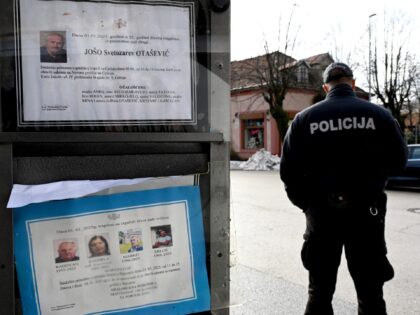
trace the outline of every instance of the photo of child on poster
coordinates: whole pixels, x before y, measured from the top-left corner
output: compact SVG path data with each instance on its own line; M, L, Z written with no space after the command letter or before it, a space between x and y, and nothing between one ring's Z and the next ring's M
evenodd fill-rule
M153 227L151 228L152 240L152 247L155 248L165 247L169 247L173 245L171 229L171 225L164 225L162 226Z
M143 250L143 244L142 233L141 229L130 229L126 231L119 231L119 243L120 253L122 254L129 253L138 252Z

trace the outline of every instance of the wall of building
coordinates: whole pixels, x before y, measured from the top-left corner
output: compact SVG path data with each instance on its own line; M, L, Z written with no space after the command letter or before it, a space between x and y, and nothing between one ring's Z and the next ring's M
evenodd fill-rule
M279 140L279 136L276 123L269 113L269 106L264 100L259 89L231 93L231 145L232 157L246 160L262 147L273 154L281 154L281 145ZM313 98L317 92L312 90L296 89L292 89L286 94L284 109L293 115L298 112L311 105ZM263 135L264 141L263 146L255 147L251 147L249 144L250 133L254 132L258 135L258 129L263 128ZM249 127L248 122L253 120L260 125L254 127ZM246 140L248 134L248 142Z

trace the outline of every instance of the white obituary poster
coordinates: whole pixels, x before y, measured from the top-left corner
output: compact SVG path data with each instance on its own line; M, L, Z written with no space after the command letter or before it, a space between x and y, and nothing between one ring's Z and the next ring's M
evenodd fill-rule
M14 209L14 247L19 285L24 314L51 314L58 315L91 314L186 314L210 310L210 298L205 259L205 248L199 190L195 185L160 189L33 204Z
M195 31L195 11L194 2L161 1L114 1L16 0L16 28L20 34L16 41L18 101L18 126L78 126L111 125L196 124Z

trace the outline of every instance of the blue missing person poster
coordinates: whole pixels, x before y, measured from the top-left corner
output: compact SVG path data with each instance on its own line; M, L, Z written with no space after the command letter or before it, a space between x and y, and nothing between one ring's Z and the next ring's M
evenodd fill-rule
M210 297L205 258L205 247L199 187L185 186L159 189L32 204L14 209L14 246L19 285L24 314L57 314L186 314L210 310Z

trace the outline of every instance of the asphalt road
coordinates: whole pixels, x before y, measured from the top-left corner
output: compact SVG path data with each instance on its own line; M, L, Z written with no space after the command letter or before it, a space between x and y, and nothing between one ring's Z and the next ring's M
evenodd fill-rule
M231 288L231 304L230 313L234 315L245 314L271 314L299 315L303 314L307 297L307 273L300 262L300 252L305 224L304 215L288 201L278 172L244 171L231 171ZM388 256L396 272L395 278L385 284L384 291L389 315L420 315L420 192L400 191L388 191L388 212L386 224L386 236L388 247ZM357 315L357 303L353 285L343 256L339 272L336 292L333 303L336 315Z

